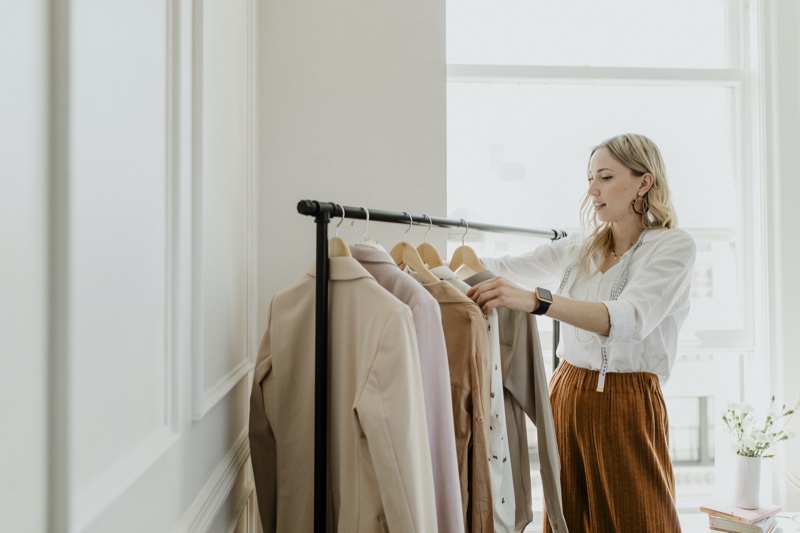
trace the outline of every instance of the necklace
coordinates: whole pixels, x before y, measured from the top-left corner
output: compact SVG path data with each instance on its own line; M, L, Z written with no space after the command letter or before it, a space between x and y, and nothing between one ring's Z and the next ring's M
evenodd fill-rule
M615 260L619 260L620 256L616 253L613 247L612 246L611 253L611 254ZM635 243L631 242L629 247L633 247ZM625 253L621 254L619 255L625 255L623 254Z

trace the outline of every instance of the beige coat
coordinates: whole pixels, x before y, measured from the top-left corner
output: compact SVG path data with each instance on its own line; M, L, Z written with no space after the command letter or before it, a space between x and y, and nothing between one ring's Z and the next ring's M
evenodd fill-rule
M422 285L401 270L387 252L367 246L350 246L351 255L375 278L377 282L411 309L418 342L430 448L437 507L438 533L464 533L464 521L457 463L450 376L445 341L439 304Z
M504 396L516 503L516 531L521 531L532 520L530 467L525 415L533 421L537 428L538 450L544 497L548 518L554 531L561 533L568 532L563 512L559 457L551 405L536 321L532 314L510 310L506 308L498 308L498 315ZM465 280L470 286L494 277L493 273L487 269Z
M433 532L437 528L433 481L416 337L410 309L378 285L374 278L351 257L330 259L328 497L328 531L357 532L405 531L410 532ZM258 354L250 403L250 444L260 514L265 532L311 531L313 522L314 368L315 264L305 277L273 297L269 323Z

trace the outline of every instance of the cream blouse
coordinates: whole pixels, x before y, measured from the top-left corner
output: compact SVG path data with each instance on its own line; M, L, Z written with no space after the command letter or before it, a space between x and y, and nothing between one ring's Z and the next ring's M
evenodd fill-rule
M689 312L689 290L696 252L695 243L689 234L679 229L651 229L644 235L642 245L634 251L628 262L627 282L616 300L611 299L612 288L627 254L623 255L617 264L604 273L595 273L588 278L581 264L573 266L560 294L579 300L602 302L608 309L611 327L609 336L592 333L564 323L558 353L559 357L578 367L599 371L602 363L602 347L606 348L608 359L607 372L648 372L656 374L664 381L669 377L676 356L679 331ZM487 268L511 281L527 288L546 287L556 293L568 267L576 261L580 253L581 235L572 235L565 239L540 246L527 254L498 258L480 258Z

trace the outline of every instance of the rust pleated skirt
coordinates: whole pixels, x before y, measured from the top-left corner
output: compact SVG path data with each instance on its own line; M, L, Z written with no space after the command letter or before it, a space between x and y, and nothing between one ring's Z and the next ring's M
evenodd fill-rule
M550 394L561 466L561 483L564 514L570 533L635 533L655 532L672 533L681 531L675 503L675 491L673 471L669 455L668 419L658 377L649 373L610 373L606 375L604 392L596 392L598 372L581 369L562 360L551 381ZM545 515L544 532L553 532Z

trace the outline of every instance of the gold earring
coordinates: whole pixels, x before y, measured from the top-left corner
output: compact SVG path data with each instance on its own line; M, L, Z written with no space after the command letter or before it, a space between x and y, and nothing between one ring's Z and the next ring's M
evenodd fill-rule
M634 212L638 215L644 215L649 207L645 196L644 198L640 193L632 202L632 208Z

